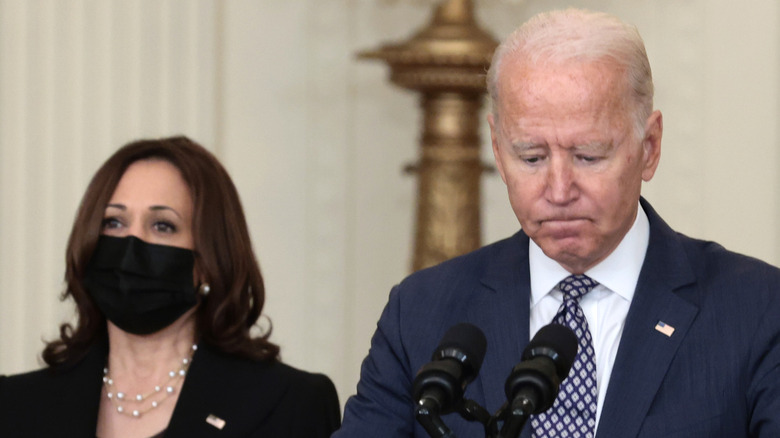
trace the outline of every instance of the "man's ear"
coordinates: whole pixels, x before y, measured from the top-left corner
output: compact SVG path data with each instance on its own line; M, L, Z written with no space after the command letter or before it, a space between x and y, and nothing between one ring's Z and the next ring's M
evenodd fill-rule
M647 182L652 179L659 163L661 152L661 148L663 129L663 118L660 111L655 110L647 120L645 128L645 135L642 142L644 166L642 172L642 179Z
M491 111L487 116L487 120L489 124L491 136L492 149L496 165L500 175L505 184L507 183L499 149L498 140L498 129L497 122L495 119L494 115Z

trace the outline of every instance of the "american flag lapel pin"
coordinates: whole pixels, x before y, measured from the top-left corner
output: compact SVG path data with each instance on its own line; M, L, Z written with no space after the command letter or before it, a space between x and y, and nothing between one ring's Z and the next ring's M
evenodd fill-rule
M671 337L675 330L675 328L669 325L662 321L658 321L654 329L668 337Z
M226 421L216 416L216 415L211 414L206 418L206 422L211 425L220 430L222 430L226 424Z

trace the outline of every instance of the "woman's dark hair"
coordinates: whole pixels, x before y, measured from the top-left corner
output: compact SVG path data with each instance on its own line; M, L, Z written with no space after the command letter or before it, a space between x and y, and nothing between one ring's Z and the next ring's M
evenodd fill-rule
M49 366L79 361L89 348L106 334L106 321L85 289L83 282L84 274L100 235L105 208L125 171L133 162L146 159L163 159L178 168L191 193L193 200L193 235L196 268L199 274L210 286L210 293L201 301L196 314L196 332L199 339L228 354L259 360L277 360L280 348L269 341L270 329L261 336L255 338L249 333L261 315L265 296L262 277L252 249L246 222L237 191L225 169L209 151L184 136L159 139L141 140L127 144L111 156L98 170L92 179L80 204L69 239L66 252L66 286L61 299L74 298L78 319L74 326L67 322L60 326L60 338L48 343L41 356Z

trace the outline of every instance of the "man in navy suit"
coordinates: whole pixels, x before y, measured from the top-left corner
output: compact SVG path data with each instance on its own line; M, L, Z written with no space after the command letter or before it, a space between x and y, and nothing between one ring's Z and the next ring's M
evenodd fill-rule
M643 42L636 29L607 14L568 10L539 14L516 31L497 49L487 80L494 107L488 117L495 161L522 229L512 237L409 276L392 290L363 366L356 394L347 403L342 427L335 437L428 437L415 420L411 387L417 370L428 361L446 329L459 322L468 322L480 327L487 337L487 351L481 371L464 394L493 413L506 401L503 384L532 335L555 318L565 298L558 282L573 274L584 274L599 284L578 301L586 319L595 352L597 391L595 425L581 436L604 438L649 437L707 438L780 437L780 270L760 261L728 251L714 243L692 239L673 231L640 195L641 183L652 179L661 155L662 114L653 108L653 82ZM482 426L451 413L441 418L457 437L485 436ZM528 425L522 433L523 438L548 436ZM556 437L575 436L564 431Z

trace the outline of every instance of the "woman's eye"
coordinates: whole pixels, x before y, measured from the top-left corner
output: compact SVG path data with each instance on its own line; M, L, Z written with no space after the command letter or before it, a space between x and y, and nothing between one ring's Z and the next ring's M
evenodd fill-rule
M154 223L153 227L155 231L163 233L173 233L176 231L176 227L172 224L170 222L160 221L155 223Z
M120 227L121 223L117 218L113 217L107 217L109 218L104 218L102 221L102 228L105 229L115 229Z

